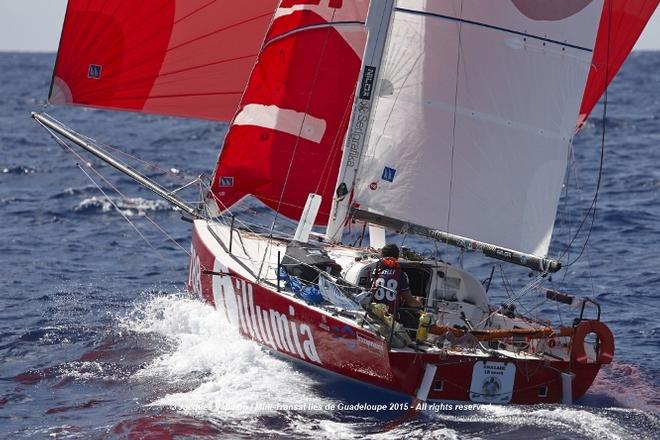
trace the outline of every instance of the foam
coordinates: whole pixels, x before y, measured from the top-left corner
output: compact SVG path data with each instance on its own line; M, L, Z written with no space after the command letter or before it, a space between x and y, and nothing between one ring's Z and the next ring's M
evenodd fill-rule
M190 391L168 394L150 403L151 406L161 406L174 408L188 415L209 415L223 418L243 418L286 411L286 407L321 405L329 403L324 397L315 394L312 388L314 380L294 370L291 364L264 352L259 345L240 336L215 309L198 301L177 296L155 297L137 308L127 317L121 320L121 326L130 331L155 333L173 341L173 348L153 361L133 376L137 380L158 378L169 381L184 381L202 376L203 382Z
M660 396L657 391L657 387L649 376L638 366L615 360L612 364L608 365L601 369L589 391L589 395L600 396L605 396L613 400L618 404L628 408L639 409L645 411L653 412L660 416Z
M435 415L436 418L445 422L456 423L482 423L486 429L491 429L498 425L509 431L521 428L528 432L531 427L541 430L547 430L548 434L561 432L564 436L600 439L619 439L628 437L627 429L610 418L596 413L599 409L574 406L556 406L552 405L520 406L483 405L473 413L439 413Z
M560 438L618 439L630 437L629 419L638 419L640 432L645 432L648 420L640 410L620 408L596 408L580 406L543 405L529 406L482 406L476 411L425 412L409 421L399 421L383 432L372 432L381 423L368 419L354 418L352 414L327 411L323 409L300 411L289 407L317 405L322 407L334 402L316 391L314 379L296 371L290 362L284 361L266 352L257 344L242 337L226 323L224 316L212 307L179 294L152 298L136 306L131 313L120 320L120 328L126 331L156 335L167 340L166 351L129 379L141 384L177 383L176 392L163 391L146 405L153 408L168 408L187 416L218 421L230 432L280 436L285 432L315 438L397 438L415 436L446 439L487 437L496 433L518 435L529 433L553 438L560 432Z
M156 211L164 211L172 209L168 202L161 200L152 200L140 198L131 198L111 197L111 200L105 197L99 197L95 196L90 198L85 199L74 208L75 212L96 211L106 213L114 210L113 202L117 206L123 215L128 216L144 216L147 212Z

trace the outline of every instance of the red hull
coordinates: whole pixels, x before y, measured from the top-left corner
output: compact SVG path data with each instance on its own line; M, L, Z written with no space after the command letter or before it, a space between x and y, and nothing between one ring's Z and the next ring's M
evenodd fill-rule
M414 396L418 393L427 365L431 364L437 367L427 398L431 400L471 401L471 389L476 362L516 365L512 393L506 403L519 404L552 403L562 402L562 373L573 373L572 398L577 399L588 390L600 368L600 363L579 364L572 362L531 359L520 360L501 357L488 357L465 354L415 352L398 350L389 351L386 342L376 335L354 323L348 323L284 293L278 293L276 288L255 283L223 264L210 248L218 244L208 245L200 235L200 226L196 224L193 234L193 250L189 286L190 291L221 311L231 324L237 327L242 335L284 355L350 378L396 392ZM204 270L231 275L204 274ZM501 403L494 399L492 403Z

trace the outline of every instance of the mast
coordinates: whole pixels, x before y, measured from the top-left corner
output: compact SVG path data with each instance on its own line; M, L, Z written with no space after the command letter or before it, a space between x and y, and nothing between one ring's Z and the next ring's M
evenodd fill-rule
M337 179L336 189L326 232L326 237L332 241L341 241L345 222L347 217L357 174L368 134L368 126L371 118L376 86L379 78L381 63L387 39L394 4L394 0L384 0L370 2L366 23L368 34L360 75L360 80L353 105L349 129L345 138L342 159Z

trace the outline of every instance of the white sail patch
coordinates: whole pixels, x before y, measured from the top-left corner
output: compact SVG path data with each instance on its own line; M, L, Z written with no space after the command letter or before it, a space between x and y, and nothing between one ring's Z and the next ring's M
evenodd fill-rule
M51 93L48 100L52 104L67 104L73 102L73 98L72 91L64 80L58 76L54 76L53 80L52 85Z
M357 22L364 21L369 5L369 0L353 0L349 2L344 2L338 7L333 0L321 0L318 5L310 4L299 4L288 7L280 7L275 11L274 20L302 11L308 11L318 15L329 23L335 23L339 24L335 28L346 42L353 50L358 57L362 57L366 38L366 33L364 27L355 23Z
M242 109L237 115L233 121L233 125L251 125L276 130L300 137L316 143L320 143L327 128L327 124L325 120L300 112L290 109L284 109L275 105L247 104Z

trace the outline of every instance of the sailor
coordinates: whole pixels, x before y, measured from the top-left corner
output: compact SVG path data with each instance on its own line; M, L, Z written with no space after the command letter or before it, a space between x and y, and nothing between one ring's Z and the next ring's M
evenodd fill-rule
M399 249L397 245L393 244L386 244L381 250L381 257L378 261L372 279L372 302L386 304L390 313L394 315L395 319L407 328L417 329L419 316L417 310L422 307L421 301L412 295L410 290L408 277L406 273L402 271L398 262L399 254Z

